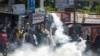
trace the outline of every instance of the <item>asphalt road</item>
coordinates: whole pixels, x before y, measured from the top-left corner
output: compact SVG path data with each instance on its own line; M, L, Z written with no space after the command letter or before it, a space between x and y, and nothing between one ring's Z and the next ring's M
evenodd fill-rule
M8 56L12 56L10 52L9 54L6 55ZM1 56L3 56L1 52L0 55Z
M97 55L97 54L91 51L88 51L90 52L86 52L88 53L82 56L100 56L100 54ZM11 53L7 53L9 54L6 56L12 56ZM3 56L1 52L0 55L1 56Z

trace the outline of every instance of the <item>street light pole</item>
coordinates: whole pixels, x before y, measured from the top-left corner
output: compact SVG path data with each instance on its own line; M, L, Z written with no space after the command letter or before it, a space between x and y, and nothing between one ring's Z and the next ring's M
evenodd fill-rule
M30 29L29 27L30 30L32 26L32 12L29 12L29 25Z
M32 21L33 17L32 19L32 14L35 13L35 0L28 0L27 4L28 10L29 22L29 26L28 30L29 34L32 26Z
M74 21L73 19L74 23L74 25L76 21L75 21L76 9L75 0L74 1Z
M72 18L74 18L73 22L74 26L74 36L75 40L77 40L76 33L75 29L76 31L75 25L76 27L76 19L75 21L76 17L76 1L74 0L74 17Z
M43 9L44 9L44 0L40 0L40 8Z

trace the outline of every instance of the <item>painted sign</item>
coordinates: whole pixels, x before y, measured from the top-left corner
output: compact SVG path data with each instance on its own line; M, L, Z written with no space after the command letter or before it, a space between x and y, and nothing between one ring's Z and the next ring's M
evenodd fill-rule
M65 23L66 22L70 22L71 17L71 13L69 12L62 12L61 17L61 21Z
M14 4L13 6L12 4L13 13L16 14L24 14L25 12L25 4Z
M35 0L28 0L28 11L30 11L34 13L35 13Z
M35 9L35 14L44 14L45 15L46 14L46 10L45 9L37 8L39 9Z
M85 19L85 22L83 23L95 24L100 24L100 19Z
M44 22L44 18L45 18L43 14L33 14L33 19L32 23L34 24Z
M74 8L74 0L55 0L55 7L58 8Z

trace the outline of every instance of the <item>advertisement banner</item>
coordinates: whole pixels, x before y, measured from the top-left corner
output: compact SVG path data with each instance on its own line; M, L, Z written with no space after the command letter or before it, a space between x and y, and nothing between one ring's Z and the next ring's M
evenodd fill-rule
M33 14L33 18L32 23L34 24L44 22L44 17L45 19L44 14Z
M74 0L55 0L55 7L58 8L74 8Z
M12 4L13 13L16 14L24 14L26 9L25 8L25 4L14 4L13 6Z
M35 13L35 0L28 0L28 11L30 11L34 13Z
M62 12L61 15L61 20L63 23L68 22L70 22L71 17L71 13L69 12Z
M46 14L46 10L44 9L39 8L35 9L35 14L44 14L45 15Z

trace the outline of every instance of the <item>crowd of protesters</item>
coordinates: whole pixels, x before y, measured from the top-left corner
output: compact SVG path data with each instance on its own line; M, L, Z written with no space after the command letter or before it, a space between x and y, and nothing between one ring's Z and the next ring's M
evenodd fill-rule
M9 24L11 23L6 24L2 22L0 22L0 50L4 52L3 53L5 56L5 51L6 53L8 47L6 46L9 46L10 49L10 46L8 45L13 44L17 43L16 44L17 48L21 46L21 44L25 43L29 43L35 46L42 45L40 44L44 44L47 45L45 44L49 45L51 43L50 40L50 34L49 36L50 32L46 29L45 30L45 25L43 24L37 25L37 28L36 26L35 31L33 31L29 29L26 29L22 28L24 29L19 29L17 26L17 24ZM100 45L97 44L100 42L100 38L99 34L96 40L95 45L95 46L100 47ZM5 50L6 48L6 52ZM88 40L88 37L87 38Z
M45 41L48 39L45 37L48 37L49 32L45 29L43 24L39 25L36 29L38 29L36 31L32 31L28 29L20 29L16 26L12 27L11 24L5 24L2 22L0 22L0 48L1 52L6 53L8 48L10 49L12 47L9 45L14 44L15 44L16 48L20 47L21 45L21 44L25 43L29 43L35 46L37 46L41 44L42 44L46 43L45 44L49 41ZM6 52L3 51L6 49ZM36 33L37 32L39 33Z

